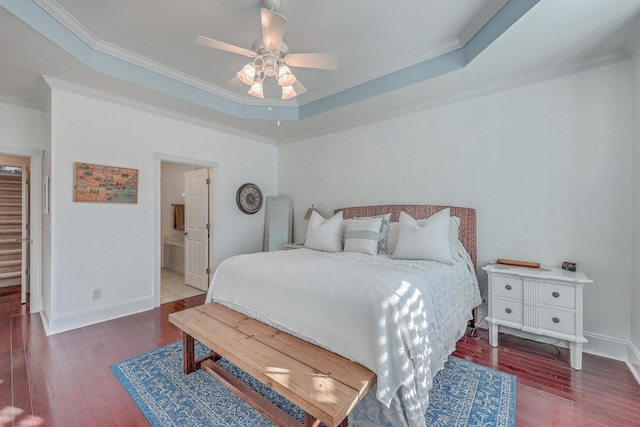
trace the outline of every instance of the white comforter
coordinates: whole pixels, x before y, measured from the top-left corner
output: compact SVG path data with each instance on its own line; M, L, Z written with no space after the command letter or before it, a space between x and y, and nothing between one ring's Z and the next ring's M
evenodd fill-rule
M468 256L460 243L453 267L431 261L394 260L384 255L373 256L356 253L328 253L305 249L235 256L223 261L214 274L206 302L214 301L339 354L361 364L377 374L377 385L350 415L350 425L424 426L426 409L433 376L442 368L447 356L454 350L456 341L463 334L472 309L481 303L476 276Z

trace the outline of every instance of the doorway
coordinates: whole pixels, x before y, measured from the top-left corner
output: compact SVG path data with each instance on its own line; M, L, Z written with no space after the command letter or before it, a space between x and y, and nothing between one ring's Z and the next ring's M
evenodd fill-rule
M12 313L22 311L22 306L28 304L30 295L29 282L29 274L30 208L29 204L30 198L29 178L30 174L30 158L26 157L7 155L0 155L0 293L5 301L11 301L9 309Z
M209 255L210 241L211 210L209 200L210 196L211 174L210 168L204 168L199 165L161 161L161 172L161 228L160 235L161 249L160 304L207 293L210 273L210 259Z

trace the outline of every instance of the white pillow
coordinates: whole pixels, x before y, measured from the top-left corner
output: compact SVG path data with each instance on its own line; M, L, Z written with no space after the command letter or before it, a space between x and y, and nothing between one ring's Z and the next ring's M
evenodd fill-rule
M325 219L315 211L313 211L308 224L307 233L304 245L307 248L330 252L342 252L342 229L343 215L342 211L336 214L329 219Z
M451 253L452 258L454 258L458 255L456 250L457 244L456 244L459 239L459 234L460 218L456 216L451 216L449 224L449 242Z
M400 259L417 259L432 260L451 265L453 262L449 243L450 209L446 208L424 220L420 223L409 215L403 212L400 213L397 245L394 252L390 257Z
M460 218L456 216L451 216L449 226L449 242L452 258L455 258L457 254L456 247L456 242L459 238L459 232ZM399 226L399 222L390 222L387 237L386 254L392 254L395 250L397 243ZM418 220L418 224L423 224L426 219Z
M386 252L389 254L393 254L395 250L397 243L399 227L399 222L390 222L387 237Z
M373 255L377 254L378 250L378 239L381 227L382 217L377 218L357 219L352 219L348 221L347 229L345 233L345 239L344 252L358 252Z

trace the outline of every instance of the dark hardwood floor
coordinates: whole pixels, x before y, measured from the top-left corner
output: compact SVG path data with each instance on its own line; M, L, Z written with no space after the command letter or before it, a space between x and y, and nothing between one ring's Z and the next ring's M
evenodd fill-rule
M2 301L6 296L0 296L0 427L15 426L59 426L63 427L114 426L149 426L148 422L108 368L112 364L180 339L182 333L167 321L167 314L203 303L204 295L165 304L158 309L47 337L38 314L28 314L24 308L10 309ZM583 360L583 371L575 371L570 368L568 350L504 335L500 335L500 346L492 349L480 330L480 339L466 336L459 341L455 355L517 376L517 426L596 426L640 425L640 387L624 363L586 354Z

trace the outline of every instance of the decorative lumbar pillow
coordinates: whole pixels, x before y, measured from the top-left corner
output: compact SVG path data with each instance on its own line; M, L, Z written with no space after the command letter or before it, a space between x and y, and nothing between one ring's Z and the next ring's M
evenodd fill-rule
M321 215L313 211L308 224L306 239L304 245L307 248L330 252L342 252L342 231L343 215L342 211L336 214L332 217L328 219L323 218Z
M447 208L422 221L418 221L402 211L400 214L397 245L391 258L406 259L420 259L436 261L451 265L453 261L451 254L449 242L450 216L450 209Z
M351 219L345 220L343 227L345 234L348 227L349 222L353 220L368 219L373 219L380 218L382 219L381 223L380 230L378 237L378 245L377 252L382 254L386 253L390 253L387 249L387 243L388 235L391 213L390 213L368 217L355 217Z
M353 219L349 220L345 234L344 252L357 252L374 255L378 252L378 239L380 232L382 217L377 218L359 219Z

